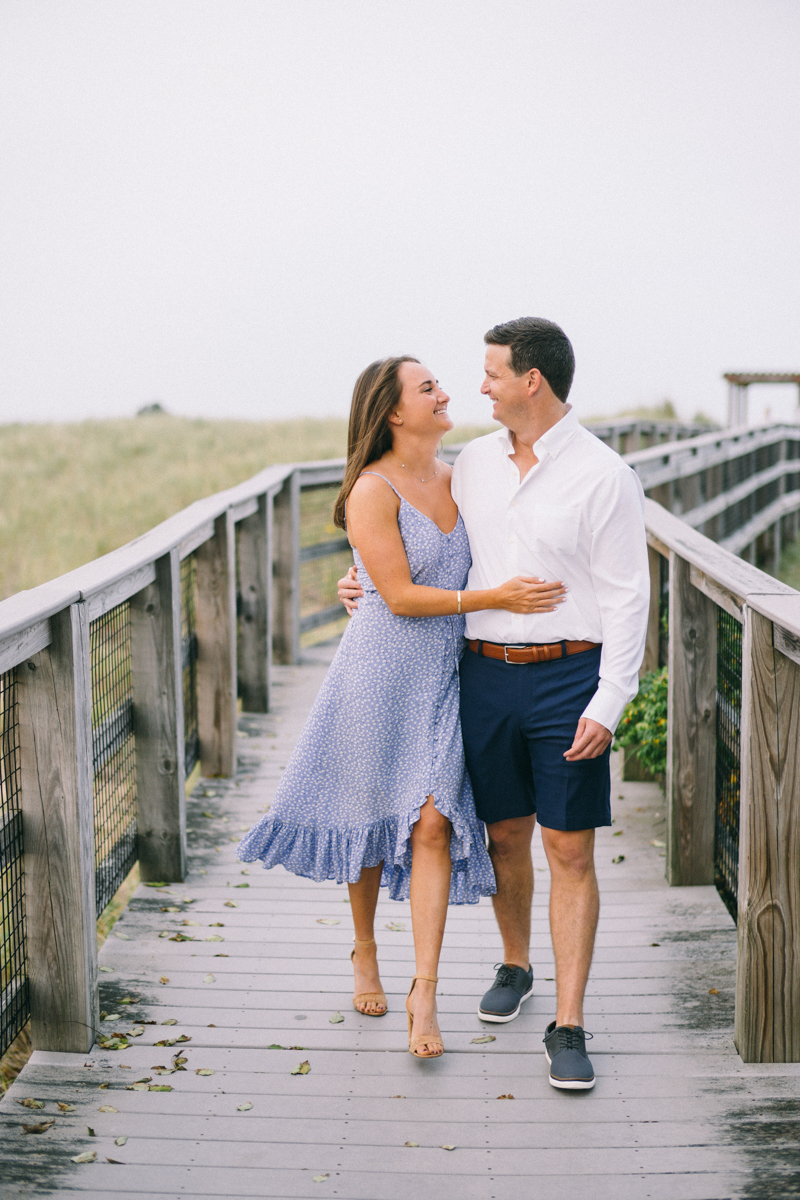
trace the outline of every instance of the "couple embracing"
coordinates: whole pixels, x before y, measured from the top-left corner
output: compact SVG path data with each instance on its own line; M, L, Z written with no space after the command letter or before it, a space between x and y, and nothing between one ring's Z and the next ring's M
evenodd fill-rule
M529 950L533 877L530 843L537 817L551 873L550 924L556 964L557 1011L544 1036L550 1083L579 1090L595 1085L583 1027L583 1002L600 906L593 857L595 828L610 825L609 745L625 704L635 695L645 639L649 586L641 485L621 458L579 425L567 402L574 370L573 347L560 327L540 318L521 318L487 332L483 392L493 400L493 417L505 428L469 443L452 469L435 457L441 438L451 427L447 397L428 368L409 356L371 363L356 382L350 417L347 468L333 518L348 533L357 569L339 587L352 616L269 812L243 839L238 856L317 880L348 882L354 925L355 1008L376 1018L388 1012L381 985L373 923L380 886L411 902L416 968L406 1003L411 1054L439 1058L444 1049L437 1018L436 985L448 903L473 903L490 894L503 943L503 962L477 1010L486 1022L510 1022L534 989Z

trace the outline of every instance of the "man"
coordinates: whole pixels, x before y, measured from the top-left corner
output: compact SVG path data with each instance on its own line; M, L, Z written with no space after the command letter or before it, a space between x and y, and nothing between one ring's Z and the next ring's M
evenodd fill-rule
M609 745L625 704L636 694L647 625L649 582L641 484L633 471L612 451L579 424L567 401L574 371L574 355L568 338L556 324L539 318L523 318L493 327L486 335L485 376L481 391L493 401L493 417L505 428L469 443L455 463L451 489L467 529L473 557L468 587L493 588L514 575L533 575L568 585L567 600L551 613L521 615L491 609L466 616L467 647L461 663L461 714L466 759L479 816L486 824L497 884L493 906L504 945L503 962L477 1010L484 1022L513 1021L534 988L529 953L533 876L530 841L538 817L551 874L550 925L556 965L557 1011L543 1038L553 1086L569 1089L591 1089L596 1078L584 1044L583 1001L593 950L600 902L593 860L595 827L610 825ZM339 596L349 600L360 592L343 579Z

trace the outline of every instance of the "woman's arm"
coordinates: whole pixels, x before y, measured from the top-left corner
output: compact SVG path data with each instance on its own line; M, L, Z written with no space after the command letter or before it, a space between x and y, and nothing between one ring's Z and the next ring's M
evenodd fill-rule
M363 476L357 482L348 499L347 514L348 535L352 545L356 546L368 573L379 593L393 614L412 617L454 614L458 609L456 591L416 585L412 581L407 557L398 524L399 503L394 493L378 478ZM553 611L564 598L566 590L562 583L551 583L520 575L493 589L465 590L461 591L461 612L466 613L487 609L500 609L522 613Z

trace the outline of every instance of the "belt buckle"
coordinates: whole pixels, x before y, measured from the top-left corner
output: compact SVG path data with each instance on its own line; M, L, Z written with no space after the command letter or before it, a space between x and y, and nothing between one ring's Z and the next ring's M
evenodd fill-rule
M503 645L504 653L504 660L507 665L525 665L512 662L508 659L508 649L525 649L530 648L525 644Z

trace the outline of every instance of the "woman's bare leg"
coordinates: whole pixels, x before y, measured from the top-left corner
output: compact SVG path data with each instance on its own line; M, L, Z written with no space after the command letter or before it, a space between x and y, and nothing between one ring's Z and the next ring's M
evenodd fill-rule
M379 892L383 863L374 867L363 868L358 882L348 884L356 943L374 939L374 919ZM382 991L377 960L377 946L356 945L353 959L354 971L354 994ZM359 1010L365 1013L383 1013L386 1009L372 1000L361 1003Z
M437 976L439 960L446 918L451 876L450 822L435 809L433 796L429 796L411 833L412 865L410 898L415 949L416 973ZM439 1036L435 996L436 984L418 979L409 1001L409 1008L414 1018L414 1035L429 1032ZM441 1052L437 1046L424 1043L417 1049L422 1056L437 1057Z

